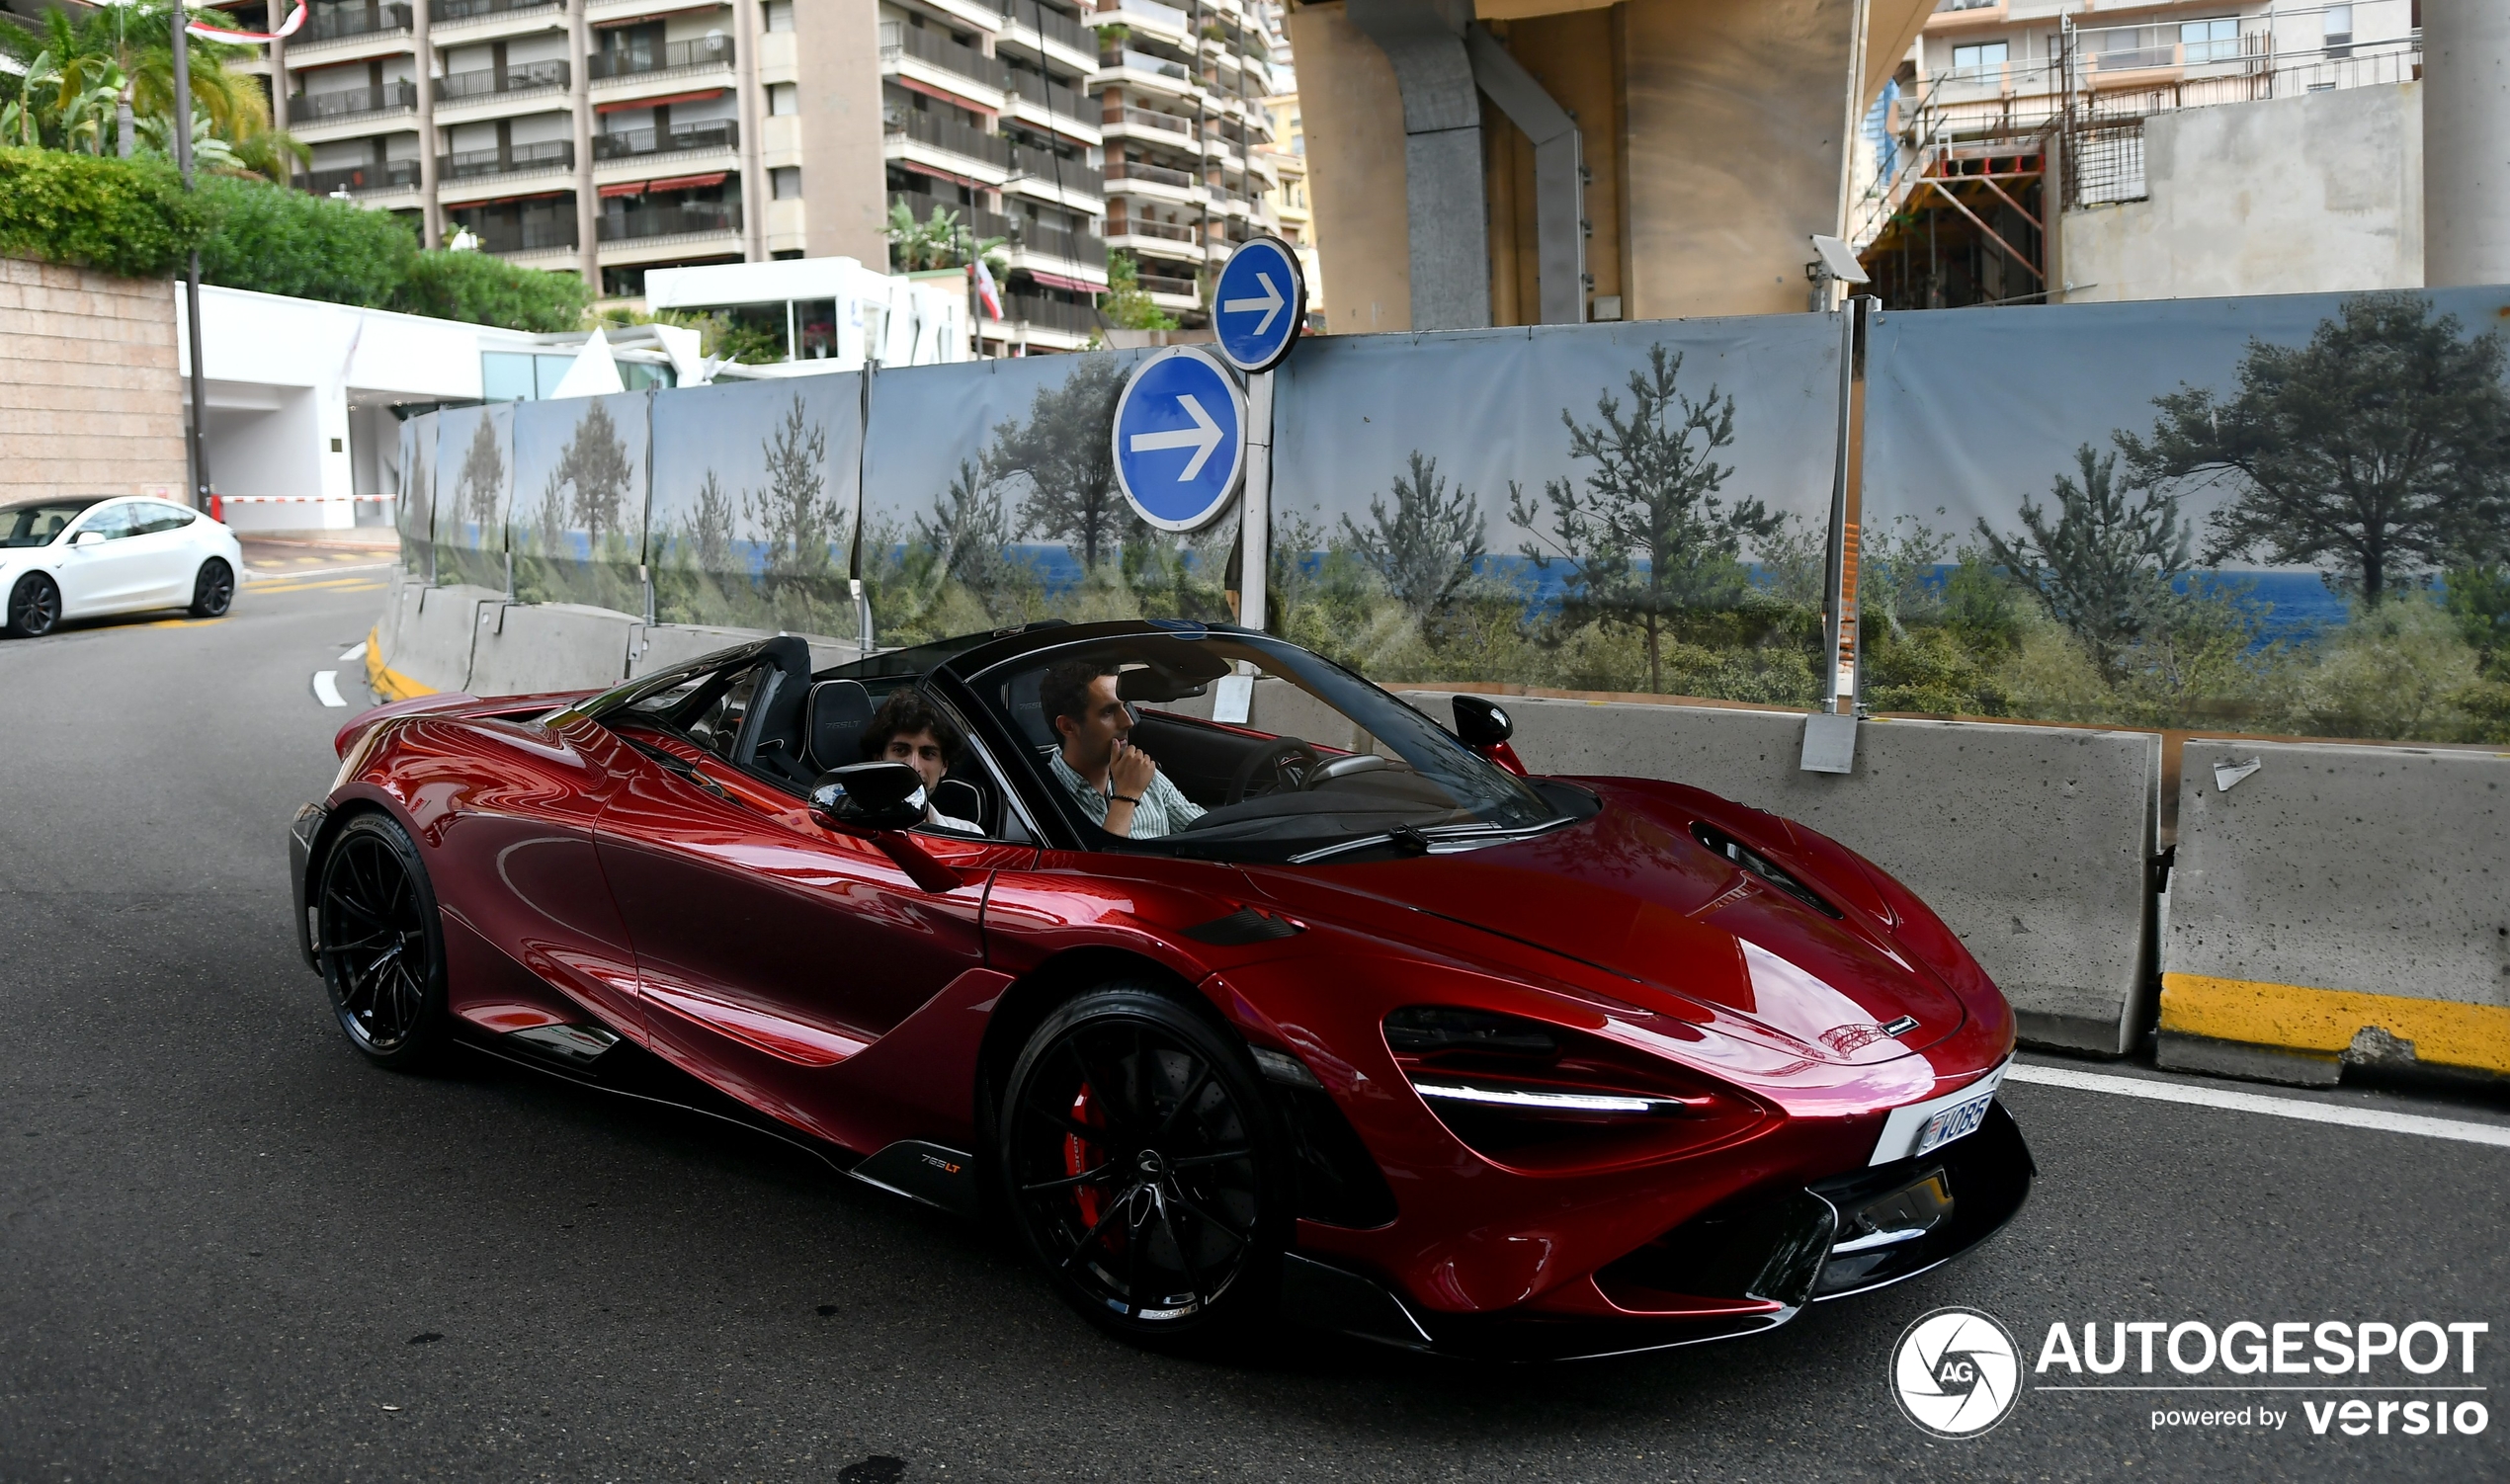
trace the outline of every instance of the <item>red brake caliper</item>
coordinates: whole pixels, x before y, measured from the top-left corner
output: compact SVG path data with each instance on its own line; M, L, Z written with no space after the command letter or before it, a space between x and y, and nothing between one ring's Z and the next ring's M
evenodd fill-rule
M1064 1163L1066 1176L1078 1176L1103 1162L1096 1146L1073 1134L1066 1134L1064 1141ZM1098 1189L1085 1185L1075 1188L1075 1196L1081 1220L1085 1227L1096 1225L1103 1213L1103 1198ZM1090 1127L1103 1126L1103 1120L1096 1112L1090 1086L1084 1081L1074 1098L1069 1112L1075 1121Z

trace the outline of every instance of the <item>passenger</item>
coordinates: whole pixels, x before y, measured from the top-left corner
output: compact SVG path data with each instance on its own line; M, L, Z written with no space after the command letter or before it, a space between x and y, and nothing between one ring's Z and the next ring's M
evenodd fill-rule
M864 760L901 762L913 767L923 780L928 799L950 771L962 750L962 740L956 726L936 709L922 694L910 688L892 693L869 723L861 741ZM978 823L939 813L928 801L927 822L932 826L971 834L983 833Z
M1041 705L1061 744L1048 760L1054 776L1084 814L1112 834L1128 838L1154 838L1180 831L1205 812L1158 773L1156 761L1130 743L1132 711L1120 698L1115 668L1092 660L1068 660L1049 666L1041 685Z

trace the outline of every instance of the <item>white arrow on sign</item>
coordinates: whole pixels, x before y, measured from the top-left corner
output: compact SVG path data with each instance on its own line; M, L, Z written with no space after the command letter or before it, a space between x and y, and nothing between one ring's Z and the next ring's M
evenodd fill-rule
M1222 305L1223 312L1234 313L1263 310L1263 318L1252 333L1260 336L1266 332L1272 320L1287 302L1268 274L1259 271L1256 275L1265 291L1265 297L1250 297L1225 300Z
M1197 426L1193 428L1131 435L1130 451L1136 453L1186 448L1193 448L1196 452L1178 476L1178 482L1188 482L1196 477L1223 438L1222 431L1192 394L1179 394L1176 400Z

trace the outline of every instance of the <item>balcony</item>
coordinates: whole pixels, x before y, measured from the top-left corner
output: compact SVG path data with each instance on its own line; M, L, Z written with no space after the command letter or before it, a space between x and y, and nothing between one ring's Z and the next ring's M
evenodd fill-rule
M650 126L599 134L593 137L593 154L597 162L683 151L707 151L729 150L737 144L737 123L726 120L676 124L664 131Z
M431 15L436 25L502 14L559 8L563 0L432 0Z
M1076 159L1055 157L1050 151L1014 145L1009 155L1013 181L1033 182L1046 189L1041 195L1052 192L1095 200L1104 198L1105 177L1101 171Z
M573 169L574 153L572 141L556 140L509 147L505 150L489 149L454 152L439 156L439 179L449 181L486 177L540 173Z
M1020 323L1071 335L1086 336L1100 328L1100 317L1094 306L1061 300L1043 294L1009 291L1002 294L1005 323Z
M288 116L292 124L311 124L338 121L368 114L390 112L414 112L417 106L417 88L410 80L381 85L292 96L289 100Z
M449 224L476 235L481 250L500 255L567 250L577 248L576 225L572 201L562 201L525 212L484 209L448 211Z
M303 31L307 41L343 40L361 36L410 31L412 27L412 8L406 3L377 4L366 2L314 6Z
M1170 187L1191 195L1202 189L1202 181L1187 172L1119 158L1109 161L1104 177L1119 190L1128 182L1146 183Z
M1147 218L1125 218L1108 222L1108 237L1112 239L1136 237L1198 247L1202 240L1201 229L1196 226L1163 222Z
M741 207L738 202L699 202L661 206L648 206L633 211L607 212L599 219L597 236L601 242L640 241L686 235L713 235L736 232L741 228Z
M896 22L882 22L879 29L881 66L890 67L909 57L955 75L974 81L991 90L1002 88L1002 63L971 46L962 44L937 32Z
M1000 13L1012 24L1034 30L1046 40L1084 55L1095 56L1097 49L1095 33L1083 24L1037 0L1000 0Z
M570 66L561 59L446 74L435 80L435 98L440 105L490 98L502 94L540 91L568 86Z
M1196 133L1196 125L1194 120L1160 112L1126 106L1121 111L1121 119L1102 125L1110 129L1125 128L1149 131L1154 134L1174 136L1158 141L1192 153L1199 149Z
M293 180L298 190L326 197L342 190L357 195L415 189L420 176L419 161L410 159L314 171L296 175Z
M1011 156L1010 141L952 120L915 110L896 110L883 117L884 138L902 139L1008 170Z
M1191 34L1191 23L1187 11L1153 0L1121 0L1117 13L1110 21L1169 35L1181 41Z
M1008 73L1009 91L1056 116L1071 120L1096 130L1101 121L1103 110L1098 101L1076 89L1053 83L1036 73L1015 70Z
M596 52L587 58L587 77L595 82L687 70L730 67L734 59L734 46L729 37L711 37L657 45L628 45Z

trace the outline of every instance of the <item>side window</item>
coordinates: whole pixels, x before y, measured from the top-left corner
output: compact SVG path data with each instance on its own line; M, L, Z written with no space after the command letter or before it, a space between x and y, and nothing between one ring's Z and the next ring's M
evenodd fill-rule
M97 533L112 540L133 535L137 508L128 504L107 508L88 517L80 526L78 534Z
M703 749L729 763L765 671L762 666L753 666L734 675L680 723L687 735Z
M191 524L194 519L193 513L171 506L159 505L129 506L134 514L133 535L146 535L181 529Z

